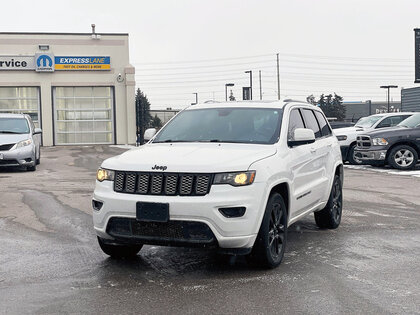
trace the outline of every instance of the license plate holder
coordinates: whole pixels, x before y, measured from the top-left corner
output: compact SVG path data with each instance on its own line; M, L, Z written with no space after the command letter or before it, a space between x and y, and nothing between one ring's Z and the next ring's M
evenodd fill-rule
M136 218L138 221L151 222L169 222L169 203L141 202L136 202Z

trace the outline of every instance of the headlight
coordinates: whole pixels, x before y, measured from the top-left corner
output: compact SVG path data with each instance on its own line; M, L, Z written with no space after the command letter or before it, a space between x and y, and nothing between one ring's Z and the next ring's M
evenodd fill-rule
M338 140L339 141L343 141L347 140L347 136L343 135L338 135L340 136L336 136L336 137Z
M30 139L25 140L21 141L16 144L15 149L18 149L29 145L32 144L32 140Z
M228 184L234 186L240 186L249 185L253 183L254 181L256 172L254 171L247 171L245 172L221 173L215 175L213 183L216 184Z
M379 146L383 146L388 145L388 143L386 139L382 138L373 138L372 141L373 145Z
M101 182L105 180L113 181L114 179L115 171L110 170L101 168L99 168L97 172L97 174L96 179Z

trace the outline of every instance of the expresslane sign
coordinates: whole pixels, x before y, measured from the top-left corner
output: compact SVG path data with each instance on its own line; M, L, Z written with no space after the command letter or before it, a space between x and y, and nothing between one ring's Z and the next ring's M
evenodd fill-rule
M55 56L55 70L110 70L110 57L100 56L93 56L86 57L88 56L78 57L67 57Z
M0 56L0 70L34 70L37 72L52 72L56 70L110 70L110 56L55 56L50 53L38 53L31 56Z
M34 70L35 68L35 63L34 56L0 56L0 70Z

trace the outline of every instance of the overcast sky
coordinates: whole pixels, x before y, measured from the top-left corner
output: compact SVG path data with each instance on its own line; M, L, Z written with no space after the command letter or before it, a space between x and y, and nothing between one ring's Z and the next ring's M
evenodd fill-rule
M344 101L385 100L387 94L378 87L384 84L395 84L401 87L414 87L414 27L420 27L420 0L277 0L273 1L257 0L188 0L110 1L106 0L64 1L2 1L1 8L0 31L90 32L90 23L96 23L97 32L126 32L130 34L130 59L136 70L137 85L148 95L153 108L181 108L195 101L193 93L198 92L200 102L210 99L221 100L225 99L225 83L234 83L233 92L235 97L241 98L241 87L249 85L249 75L243 71L253 70L254 99L259 99L258 70L262 71L262 99L275 99L277 95L276 74L276 53L280 53L281 97L304 99L308 94L335 93L344 96ZM393 99L398 100L401 94L398 88L392 92Z

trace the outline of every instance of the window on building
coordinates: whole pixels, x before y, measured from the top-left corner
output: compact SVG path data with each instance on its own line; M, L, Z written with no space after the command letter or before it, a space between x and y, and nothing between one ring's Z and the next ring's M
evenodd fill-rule
M39 116L40 108L39 87L0 87L0 113L7 113L28 114L32 119L36 127L40 127L40 121Z
M55 140L56 144L113 144L113 91L111 87L55 87L54 92L55 124Z

